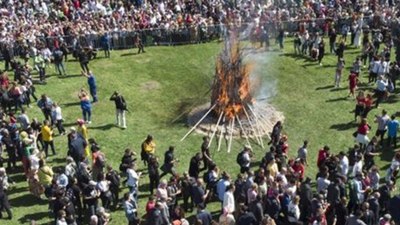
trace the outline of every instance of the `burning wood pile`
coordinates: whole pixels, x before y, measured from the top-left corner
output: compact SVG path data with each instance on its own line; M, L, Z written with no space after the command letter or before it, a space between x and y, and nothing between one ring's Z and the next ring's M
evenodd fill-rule
M257 86L250 83L250 75L252 71L253 64L244 62L244 52L240 45L236 35L232 35L226 39L224 48L218 57L216 63L215 75L211 90L211 103L194 109L189 117L189 124L194 127L180 140L182 141L194 130L210 136L209 146L217 136L218 152L221 148L222 138L226 141L228 153L231 151L233 137L244 137L248 145L250 145L250 139L254 139L257 144L264 148L263 139L271 130L274 124L279 120L283 120L283 115L275 110L275 108L263 101L257 102L252 95L251 88Z

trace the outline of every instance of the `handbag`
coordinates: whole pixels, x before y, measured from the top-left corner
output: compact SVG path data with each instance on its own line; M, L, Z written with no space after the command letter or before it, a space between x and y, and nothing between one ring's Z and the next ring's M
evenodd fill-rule
M352 134L354 138L356 138L358 134L357 130L356 132L355 132Z

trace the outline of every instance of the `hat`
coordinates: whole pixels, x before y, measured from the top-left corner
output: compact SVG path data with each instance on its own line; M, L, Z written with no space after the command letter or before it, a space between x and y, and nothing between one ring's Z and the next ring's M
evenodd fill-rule
M75 133L76 132L76 128L75 127L71 127L70 130L71 133Z
M77 122L80 126L81 125L85 123L83 119L77 119L76 123Z
M390 221L392 217L391 216L390 214L385 214L383 218L387 221Z
M28 137L28 136L27 132L23 131L20 133L21 140L22 139L24 139Z

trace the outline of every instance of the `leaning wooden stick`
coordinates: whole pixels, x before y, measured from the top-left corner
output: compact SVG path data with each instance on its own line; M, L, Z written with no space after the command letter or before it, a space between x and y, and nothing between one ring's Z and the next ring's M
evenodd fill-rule
M179 141L183 141L195 128L196 130L196 128L208 115L215 107L216 105L215 103L204 115L192 128L193 129L188 130L190 131L186 133L186 135Z
M209 148L210 147L214 137L218 129L219 124L221 119L222 119L222 117L224 114L222 111L219 117L214 130L210 138L210 140L207 147Z

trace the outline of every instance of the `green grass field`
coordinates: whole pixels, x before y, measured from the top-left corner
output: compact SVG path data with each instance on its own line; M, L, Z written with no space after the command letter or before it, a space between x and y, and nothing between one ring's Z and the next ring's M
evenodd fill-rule
M125 148L129 147L140 153L140 144L148 134L153 134L157 147L156 153L162 161L164 151L171 145L176 146L176 156L181 160L177 168L180 173L188 169L190 157L200 150L201 135L193 133L184 142L179 141L188 130L186 123L186 113L194 107L209 102L209 92L214 72L215 59L222 46L219 42L206 44L169 47L152 47L146 49L147 54L134 55L135 50L113 51L110 59L102 58L103 54L99 52L99 58L91 62L89 66L96 76L98 88L99 102L94 105L92 123L89 127L89 136L95 138L101 146L107 157L107 162L117 168ZM295 155L303 140L309 140L309 159L310 165L306 170L306 174L313 178L316 172L317 150L324 145L329 145L334 152L345 151L354 144L351 134L355 131L357 125L353 121L354 100L346 97L348 93L347 82L348 68L344 74L342 88L333 89L336 56L327 54L323 61L322 67L304 57L292 56L292 43L288 41L284 52L271 51L263 60L263 68L259 72L264 79L276 81L276 94L270 102L285 114L284 131L289 136L290 154ZM81 115L77 93L83 87L87 87L86 77L81 76L78 62L67 62L67 77L58 77L54 75L54 67L48 68L47 73L51 75L46 85L37 85L37 95L44 93L61 105L67 127L72 126ZM49 224L51 220L49 216L47 202L37 200L27 191L27 183L22 175L10 174L17 183L8 193L14 216L12 221L0 220L2 224L27 224L31 220L37 220L39 224ZM212 147L212 156L219 167L235 176L238 171L236 155L245 141L237 139L234 143L232 152L228 153L222 148L221 152L216 151L215 141ZM127 115L128 129L124 130L114 126L114 104L108 100L111 94L117 90L126 98L130 112ZM54 167L63 165L67 150L66 136L55 137L58 156L49 158L48 163ZM142 217L148 194L147 187L148 179L146 174L141 181L141 193L139 205ZM385 153L378 157L379 164L384 171L393 155L393 150L384 149ZM112 212L112 224L126 224L123 210ZM386 103L380 105L391 113L395 113L398 94L390 96L390 104ZM345 51L347 67L351 65L360 50L351 49ZM27 110L31 118L36 117L42 120L43 116L36 106ZM257 162L264 154L265 150L253 143ZM372 122L373 116L380 113L377 109L373 109L369 116L374 132L376 127ZM210 211L218 211L219 203L209 204ZM363 70L361 81L365 83L366 70ZM366 85L359 86L368 90ZM122 192L128 191L124 186ZM143 168L141 162L138 167Z

